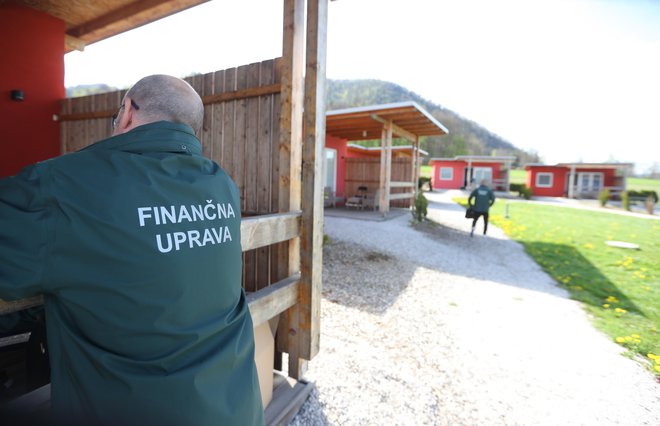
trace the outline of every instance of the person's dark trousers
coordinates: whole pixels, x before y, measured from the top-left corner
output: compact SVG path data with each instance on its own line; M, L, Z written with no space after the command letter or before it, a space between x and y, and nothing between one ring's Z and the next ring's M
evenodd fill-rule
M484 230L483 232L484 236L487 232L488 222L489 213L487 212L475 212L475 216L473 220L472 229L471 235L472 234L473 234L476 224L476 223L479 218L479 217L483 216L484 220Z

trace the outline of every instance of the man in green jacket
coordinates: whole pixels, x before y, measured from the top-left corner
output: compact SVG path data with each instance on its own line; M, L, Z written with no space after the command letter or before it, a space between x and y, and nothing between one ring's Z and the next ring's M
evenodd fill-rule
M489 208L495 203L495 197L493 192L486 184L489 182L486 180L482 180L479 187L478 187L472 191L469 197L468 202L469 207L472 207L475 213L473 220L470 236L473 236L478 218L483 216L484 220L484 226L483 235L486 235L488 226Z
M0 181L0 298L10 300L44 294L50 360L52 417L63 424L144 425L263 425L263 412L254 357L253 326L241 284L240 201L236 186L221 167L201 155L201 144L194 134L201 129L204 108L200 97L185 81L171 76L155 75L144 78L128 91L113 119L113 136L76 152L27 167L18 175Z

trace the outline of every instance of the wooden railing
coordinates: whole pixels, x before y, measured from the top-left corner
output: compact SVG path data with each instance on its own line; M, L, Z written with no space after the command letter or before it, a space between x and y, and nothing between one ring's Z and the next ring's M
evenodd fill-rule
M241 221L241 244L243 252L293 239L300 235L302 211L295 211L279 214L274 214L245 218ZM248 294L247 298L255 327L293 306L297 301L300 274L296 273L261 290ZM6 301L0 300L0 315L7 314L43 304L43 296L39 296L13 301Z

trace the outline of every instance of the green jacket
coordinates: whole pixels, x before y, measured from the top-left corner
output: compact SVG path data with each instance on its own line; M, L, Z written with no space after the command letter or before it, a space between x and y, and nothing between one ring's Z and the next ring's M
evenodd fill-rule
M141 126L125 134L103 140L82 150L28 167L16 176L0 180L0 299L17 299L44 293L51 368L51 401L54 417L63 423L185 425L252 425L264 423L254 355L253 326L241 284L242 265L239 194L233 182L217 164L201 156L201 144L188 126L165 121Z
M495 200L495 196L492 190L485 185L480 185L479 187L472 191L470 195L468 200L468 204L473 207L476 212L484 213L488 212L489 208L494 204ZM472 201L474 198L474 202Z

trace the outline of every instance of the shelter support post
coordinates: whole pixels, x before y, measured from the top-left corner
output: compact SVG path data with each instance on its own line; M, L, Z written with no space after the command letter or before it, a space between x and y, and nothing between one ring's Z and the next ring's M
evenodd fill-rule
M301 235L297 244L291 244L289 263L290 273L299 267L301 278L297 304L288 310L283 325L278 331L278 346L289 353L288 375L296 379L301 379L307 369L307 362L319 352L321 283L322 273L323 195L322 180L323 153L325 137L325 92L327 0L307 0L307 16L306 55L303 57L303 0L285 0L285 26L285 47L288 42L295 57L286 60L291 66L291 105L282 104L282 115L286 105L291 115L291 148L290 199L289 206L290 210L299 209L302 203L305 207L303 211ZM303 90L302 60L306 56L306 71Z
M304 97L303 84L304 34L304 0L284 0L283 33L283 48L281 78L281 105L279 137L279 181L278 212L301 210L302 118ZM277 352L275 365L281 368L281 352L289 352L289 374L293 376L304 370L304 365L299 364L300 352L299 341L296 337L298 324L302 321L301 312L294 306L283 314L278 326L277 339ZM286 276L290 276L300 270L300 238L294 238L288 242L288 250L280 250L278 264L288 264Z
M380 191L379 210L381 214L385 215L389 212L390 198L390 191L392 155L392 124L389 120L385 125L383 129L381 141L382 145L381 165L380 182Z
M575 165L572 165L570 171L569 175L568 192L568 198L575 198L575 176L576 170Z

